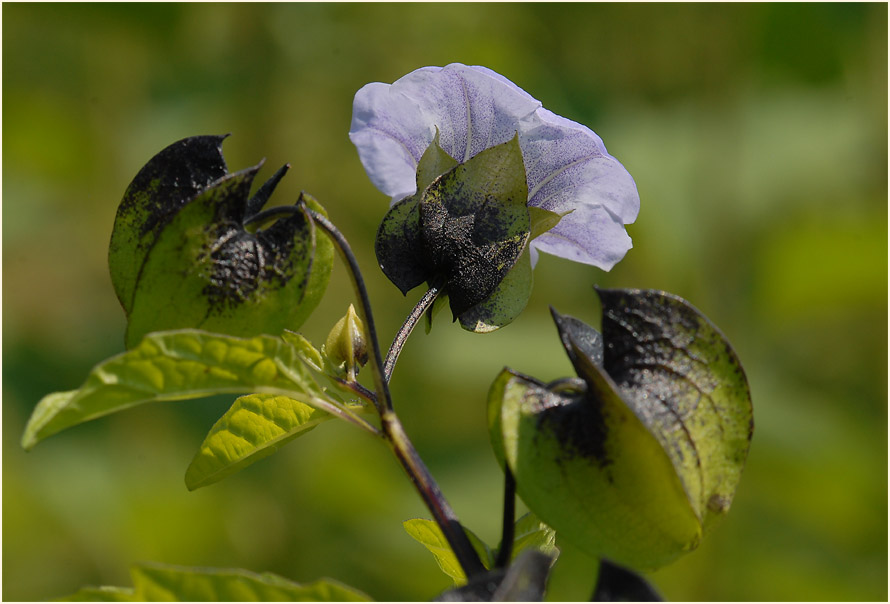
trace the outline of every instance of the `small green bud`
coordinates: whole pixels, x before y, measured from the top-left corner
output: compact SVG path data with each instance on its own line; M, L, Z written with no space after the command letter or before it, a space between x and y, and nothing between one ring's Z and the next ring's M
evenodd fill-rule
M359 368L368 362L368 352L364 334L364 324L358 316L352 304L350 304L345 315L336 323L330 331L322 351L330 366L338 372L346 373L348 381L354 381Z

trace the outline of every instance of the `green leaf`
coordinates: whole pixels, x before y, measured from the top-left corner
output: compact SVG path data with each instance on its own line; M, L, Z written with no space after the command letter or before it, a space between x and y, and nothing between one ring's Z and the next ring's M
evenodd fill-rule
M88 597L93 594L103 601L127 601L114 596L131 594L131 601L210 601L214 602L235 601L286 601L321 602L372 601L366 594L331 579L322 579L309 584L300 584L271 573L258 574L239 569L193 568L152 563L134 565L130 570L135 588L89 588L71 596L69 600L73 601Z
M424 192L420 204L420 223L423 240L423 261L428 272L428 278L444 279L453 315L457 317L470 308L488 298L518 260L528 242L530 223L527 201L528 193L525 169L517 135L511 141L489 148L435 180Z
M184 400L216 394L257 392L287 396L326 410L338 410L337 402L330 399L317 383L303 356L308 353L295 344L295 338L288 341L273 336L259 336L246 339L194 330L150 333L132 350L104 361L94 368L79 390L49 394L39 402L28 421L22 441L23 448L30 449L41 440L68 427L146 402Z
M184 328L196 328L245 337L264 333L276 335L286 328L298 329L321 300L333 265L333 244L325 236L316 241L315 226L300 204L284 218L280 211L259 219L265 227L256 231L256 217L289 167L284 165L250 198L250 188L260 165L230 175L221 151L222 136L202 136L185 139L165 148L146 164L130 185L118 209L109 251L109 265L115 290L128 317L126 344L131 348L148 332ZM320 205L308 195L300 197L311 209L324 213Z
M139 272L150 249L170 218L187 202L212 183L225 175L227 170L221 147L224 136L196 136L173 143L154 156L139 172L129 186L117 211L109 249L109 266L113 285L119 299L128 315L131 310Z
M185 480L190 491L216 482L275 452L290 441L310 431L333 416L310 405L286 396L265 394L251 394L237 399L232 406L215 424L202 444L187 470ZM359 411L363 408L356 404L355 409Z
M455 585L466 585L467 579L453 551L435 521L426 519L411 519L404 522L403 525L407 533L431 552L442 571L454 580ZM464 530L486 569L490 569L493 565L493 555L489 547L470 530L465 528Z
M54 601L89 602L126 602L141 601L137 597L134 589L108 586L100 587L85 587L70 595Z
M510 559L516 559L524 550L537 550L555 560L559 554L559 549L555 546L556 536L555 530L542 521L532 513L527 513L517 520L514 527L514 540Z
M316 372L324 372L324 362L322 354L301 334L290 330L284 330L280 337L289 345L295 348L298 352L300 359Z
M528 247L526 247L522 254L510 270L488 298L467 310L458 317L461 325L466 330L478 333L487 333L507 325L517 318L525 308L531 295L533 280L533 275Z

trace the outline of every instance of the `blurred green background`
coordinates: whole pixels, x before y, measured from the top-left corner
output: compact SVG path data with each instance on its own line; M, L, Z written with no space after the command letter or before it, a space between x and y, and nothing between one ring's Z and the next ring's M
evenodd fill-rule
M368 81L390 82L418 67L456 62L486 65L510 78L556 112L594 128L636 179L642 201L640 219L628 229L636 245L610 274L547 256L539 262L531 305L516 323L487 337L470 334L444 320L411 338L394 376L393 395L410 434L463 522L493 544L499 539L501 474L489 448L485 424L486 389L504 364L546 380L571 373L546 307L598 324L600 310L591 285L666 289L687 298L723 329L745 365L755 404L756 431L751 452L732 512L695 553L650 576L666 598L677 600L887 600L887 6L883 4L397 4L197 4L103 5L3 4L3 599L24 600L59 597L86 584L129 585L128 566L138 560L271 571L300 582L331 576L385 600L427 600L450 584L430 556L401 530L400 523L427 512L385 447L348 425L326 424L273 456L218 484L189 494L182 477L195 450L230 398L141 407L63 432L25 454L18 445L25 420L42 394L78 387L94 363L123 350L124 316L113 293L106 265L107 244L118 201L135 173L157 150L187 135L233 133L223 147L232 170L267 159L266 176L286 161L293 165L273 200L290 204L303 189L319 198L359 254L385 345L421 293L403 298L375 266L371 242L388 202L367 180L348 137L353 93ZM595 562L565 545L551 583L551 600L588 599ZM344 270L339 264L322 305L302 331L318 344L352 298Z

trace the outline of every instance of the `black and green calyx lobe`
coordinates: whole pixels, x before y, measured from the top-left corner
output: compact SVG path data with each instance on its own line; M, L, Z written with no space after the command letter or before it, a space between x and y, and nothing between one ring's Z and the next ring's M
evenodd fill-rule
M545 384L506 368L495 381L489 395L489 424L495 453L516 479L517 492L530 509L563 537L588 553L637 569L654 570L696 547L707 530L729 510L748 452L753 429L752 408L748 384L737 356L723 335L706 317L681 298L657 290L598 290L603 306L602 334L579 320L553 311L559 337L579 377Z
M466 330L489 331L512 321L524 307L530 294L531 274L527 245L531 229L531 222L527 203L528 193L525 170L518 139L487 149L461 165L438 146L438 135L419 161L417 175L417 193L393 205L379 227L375 247L379 264L388 278L404 293L425 282L441 287L448 297L453 315Z
M295 208L259 231L245 228L260 211L287 169L285 165L251 197L250 190L262 164L230 174L220 149L225 136L196 136L173 143L151 159L140 171L129 186L118 209L109 251L109 263L113 285L128 318L126 345L132 348L148 332L181 328L198 328L239 336L280 333L285 329L297 329L318 303L328 282L334 251L326 237L317 237L315 226L303 209ZM316 201L304 196L307 206L322 212Z

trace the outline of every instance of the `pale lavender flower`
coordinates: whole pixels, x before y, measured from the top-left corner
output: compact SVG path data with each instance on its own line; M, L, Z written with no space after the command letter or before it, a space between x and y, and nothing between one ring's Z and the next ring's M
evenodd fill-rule
M416 193L416 165L438 131L440 146L457 161L464 162L483 150L507 141L519 133L529 192L528 205L549 210L563 216L557 226L530 241L533 264L539 251L609 270L633 246L624 226L635 221L639 210L639 198L634 181L625 168L607 152L601 138L585 126L555 114L509 80L486 67L454 64L443 67L422 67L391 84L369 83L356 93L349 136L372 183L395 202Z

